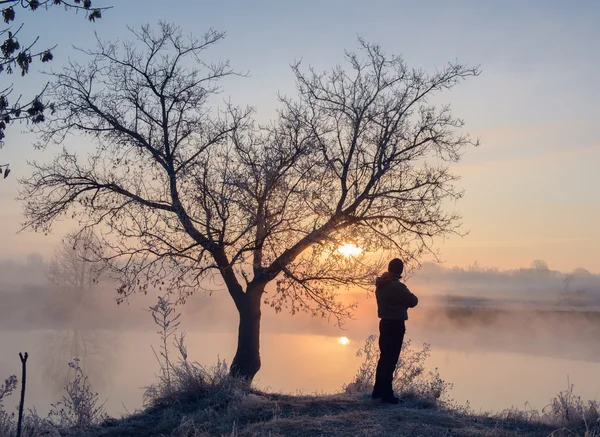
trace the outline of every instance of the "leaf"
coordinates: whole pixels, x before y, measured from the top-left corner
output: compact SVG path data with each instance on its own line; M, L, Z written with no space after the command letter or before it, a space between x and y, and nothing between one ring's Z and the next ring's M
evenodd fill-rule
M100 10L99 9L95 9L89 14L88 19L95 22L96 19L98 19L102 18L102 15Z
M9 38L5 40L2 44L0 48L1 48L3 56L6 58L10 57L14 52L20 49L20 45L18 41L11 36Z
M48 62L52 60L53 59L53 55L50 50L46 51L41 55L41 61L44 62Z
M15 18L15 12L13 8L12 7L8 7L2 11L2 15L5 22L8 23L14 20Z

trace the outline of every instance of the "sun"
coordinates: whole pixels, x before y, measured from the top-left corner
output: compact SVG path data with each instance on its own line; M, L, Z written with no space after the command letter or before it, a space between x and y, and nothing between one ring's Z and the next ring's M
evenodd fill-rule
M345 346L346 344L347 346L350 342L350 341L347 337L339 337L338 339L338 343Z
M339 247L338 251L346 257L352 256L356 256L361 254L363 250L355 245L355 244L350 243L346 243Z

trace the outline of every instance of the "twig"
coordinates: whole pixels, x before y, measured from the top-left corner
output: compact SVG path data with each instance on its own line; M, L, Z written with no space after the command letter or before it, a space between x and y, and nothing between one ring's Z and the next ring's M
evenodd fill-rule
M26 351L24 354L20 353L19 354L20 359L22 363L22 369L21 390L21 394L19 408L19 412L17 433L17 437L21 437L22 429L22 424L24 404L26 384L26 363L28 358L28 354Z
M128 410L123 402L122 401L122 405L129 417L130 415L131 417L131 414Z

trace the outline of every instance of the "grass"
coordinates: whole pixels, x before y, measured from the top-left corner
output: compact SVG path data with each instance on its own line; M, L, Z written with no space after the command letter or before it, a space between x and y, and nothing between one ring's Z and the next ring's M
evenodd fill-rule
M195 399L188 397L184 401L160 408L153 408L116 422L112 422L88 431L85 435L90 437L113 436L133 437L150 435L157 436L192 436L196 437L213 436L249 437L352 436L448 436L549 436L554 429L550 426L519 419L479 416L457 411L421 407L410 397L401 397L401 404L397 406L385 405L373 400L366 394L342 394L322 396L295 396L260 392L249 389L244 390L234 384L224 384Z
M437 407L421 403L414 395L401 395L401 404L396 406L383 404L373 400L365 393L343 393L321 396L297 396L260 392L239 381L226 377L217 379L197 392L184 391L179 398L171 392L168 402L164 399L158 399L144 410L119 420L106 418L102 423L85 429L69 428L55 429L53 433L40 433L36 435L98 437L139 437L143 436L200 437L210 436L239 437L362 436L366 437L385 436L446 436L523 437L546 436L561 437L572 436L599 437L600 433L592 428L558 428L550 422L544 423L544 415L533 417L513 411L497 415L473 414L466 410Z

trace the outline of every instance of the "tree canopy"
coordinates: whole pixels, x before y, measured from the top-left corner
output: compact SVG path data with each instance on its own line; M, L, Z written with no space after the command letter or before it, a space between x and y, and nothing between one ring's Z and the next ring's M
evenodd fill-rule
M432 74L409 68L400 56L387 56L379 46L360 40L358 53L346 53L346 64L322 73L294 63L297 96L280 98L281 106L277 118L264 127L253 121L254 109L225 104L215 111L213 104L223 78L236 74L227 61L209 63L203 60L203 52L221 40L225 34L211 29L198 39L183 34L177 27L162 23L155 32L149 25L133 32L137 43L119 44L99 41L96 48L85 52L91 60L85 65L72 62L56 75L47 95L56 102L55 113L38 126L42 146L61 144L67 135L82 135L95 141L96 151L87 157L64 149L52 163L35 163L33 176L23 184L26 227L48 232L54 222L67 214L79 220L83 229L96 228L104 250L97 259L119 272L122 282L121 297L156 286L186 297L209 278L220 277L240 313L239 340L231 371L251 379L260 367L259 340L261 304L336 318L340 323L350 315L353 307L337 299L340 288L355 286L369 288L380 265L366 254L394 254L413 264L426 252L433 252L433 240L458 231L458 213L444 210L444 202L462 197L447 164L458 161L465 147L478 143L462 132L463 120L453 117L448 106L435 107L429 97L479 73L478 69L454 63ZM351 242L364 249L361 255L346 257L339 252L340 245Z

